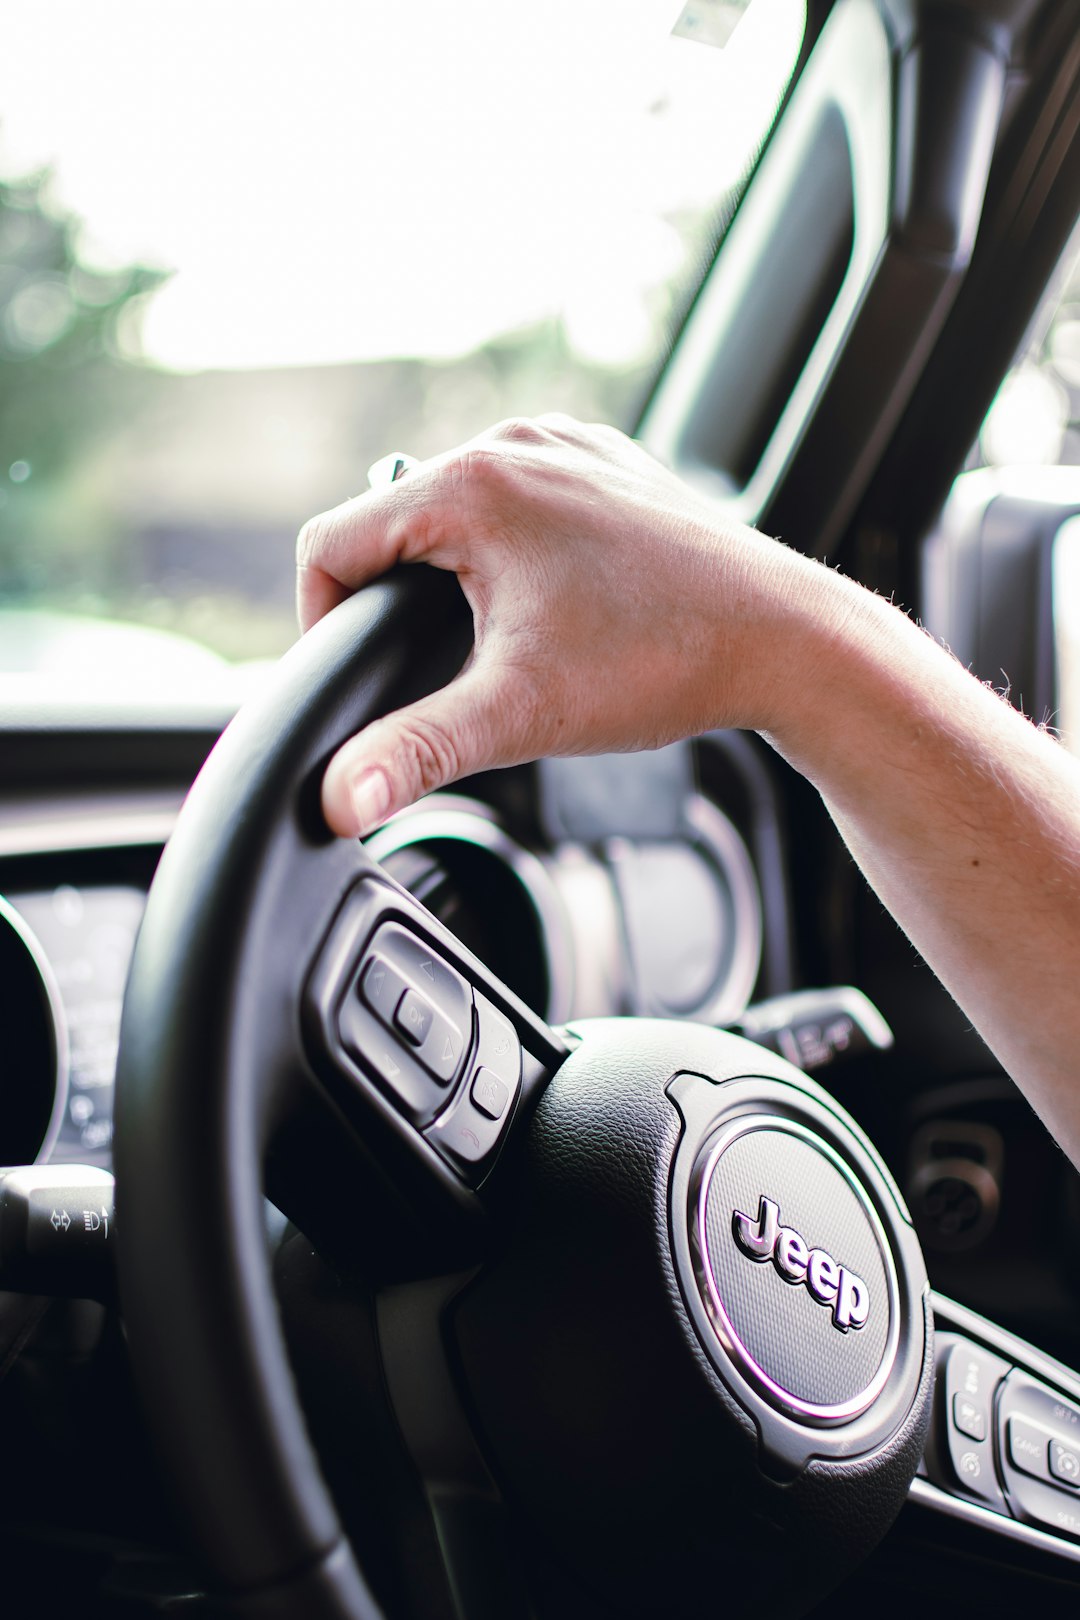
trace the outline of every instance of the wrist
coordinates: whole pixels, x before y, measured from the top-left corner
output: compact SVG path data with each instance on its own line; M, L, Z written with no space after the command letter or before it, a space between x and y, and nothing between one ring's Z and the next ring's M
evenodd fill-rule
M924 659L952 662L900 609L825 565L800 556L788 575L778 632L784 639L785 654L774 675L769 716L758 728L783 757L822 789L848 768L856 750L867 760L908 706L912 687L926 678L922 670Z

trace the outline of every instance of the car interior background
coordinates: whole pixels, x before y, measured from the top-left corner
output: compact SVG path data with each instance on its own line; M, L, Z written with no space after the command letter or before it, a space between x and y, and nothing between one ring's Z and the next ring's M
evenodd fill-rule
M293 539L304 518L353 494L387 450L433 455L504 416L558 410L623 426L718 506L897 599L971 669L1080 751L1080 19L1071 0L554 0L540 9L502 4L142 6L43 0L12 15L0 70L0 996L6 1030L0 1187L0 1587L13 1615L214 1613L209 1587L231 1587L237 1613L495 1618L691 1612L712 1591L734 1613L809 1613L846 1598L898 1613L930 1594L992 1615L1080 1593L1080 1178L865 884L814 792L754 735L722 731L648 754L542 762L460 781L336 856L307 827L308 752L332 746L332 707L431 684L461 664L469 629L441 582L400 586L308 649L292 647ZM238 1163L209 1104L203 1204L196 1104L218 1059L281 1022L315 1107L268 1077L259 1236L198 1292L212 1213L232 1210ZM811 1076L775 1161L812 1150L841 1176L874 1235L861 1270L763 1182L726 1209L726 1285L707 1209L721 1166L795 1084L789 1064ZM870 1357L854 1400L794 1398L784 1350L747 1351L720 1300L774 1265L830 1354ZM651 1262L607 1232L606 1186L632 1232L670 1227L663 1328L624 1314L622 1284ZM611 1039L685 1085L592 1119ZM728 1414L717 1485L690 1439L702 1375ZM282 719L274 749L229 732L193 808L180 810L204 762L245 702ZM249 1363L271 1390L247 1459L227 1417ZM268 1503L280 1455L300 1459L273 1512L212 1482L250 1479L265 1445ZM291 1374L287 1389L252 1338L270 1278ZM690 1080L711 1068L760 1088L723 1119ZM625 1184L635 1119L667 1214ZM668 1308L700 1368L669 1401ZM880 1257L890 1331L865 1330L865 1291ZM288 869L297 893L277 954L267 907ZM836 1272L831 1293L811 1289L804 1237ZM847 1526L843 1489L893 1503ZM150 883L177 826L175 860L147 914ZM201 1415L197 1367L221 1354ZM542 1135L562 1105L565 1159ZM720 1520L707 1546L690 1499ZM760 1568L776 1539L777 1587ZM571 1243L586 1217L604 1237Z

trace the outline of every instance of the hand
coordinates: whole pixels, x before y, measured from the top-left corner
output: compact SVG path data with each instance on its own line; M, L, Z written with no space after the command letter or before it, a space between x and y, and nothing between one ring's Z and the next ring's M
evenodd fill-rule
M468 772L538 756L646 748L721 725L756 727L818 788L866 877L1079 1165L1080 1121L1075 1056L1080 1040L1080 762L979 683L900 611L836 573L721 517L620 433L559 418L500 427L307 525L298 542L300 623L307 627L352 590L398 561L424 561L456 572L474 613L476 651L463 673L443 691L369 726L335 755L323 783L323 807L330 826L343 836L366 830L415 798Z
M365 832L422 795L472 772L551 754L568 755L651 748L722 724L766 727L790 641L778 629L799 595L798 580L826 572L746 527L725 521L637 445L616 430L552 416L533 422L506 422L449 454L419 464L397 483L365 494L306 524L298 541L298 612L304 630L347 595L397 562L424 562L456 573L474 615L475 650L464 671L445 689L366 728L339 751L326 772L322 802L329 826L343 837Z

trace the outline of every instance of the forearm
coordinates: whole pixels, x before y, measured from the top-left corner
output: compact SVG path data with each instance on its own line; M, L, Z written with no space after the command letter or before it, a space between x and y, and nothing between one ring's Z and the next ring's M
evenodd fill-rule
M960 667L953 658L889 605L830 576L803 628L805 683L789 690L787 715L770 734L775 747L816 785L859 865L877 893L1076 1162L1080 1157L1080 763Z

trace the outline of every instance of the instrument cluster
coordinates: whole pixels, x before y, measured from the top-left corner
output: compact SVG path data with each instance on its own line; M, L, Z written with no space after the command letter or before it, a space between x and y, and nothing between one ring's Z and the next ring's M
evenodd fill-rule
M0 913L7 966L4 1000L8 1006L8 1028L16 1032L17 1074L9 1072L2 1158L10 1164L38 1158L108 1167L111 1162L113 1091L123 990L145 899L143 891L133 886L78 886L62 884L47 890L9 893ZM18 1127L12 1130L11 1105L19 1098Z

